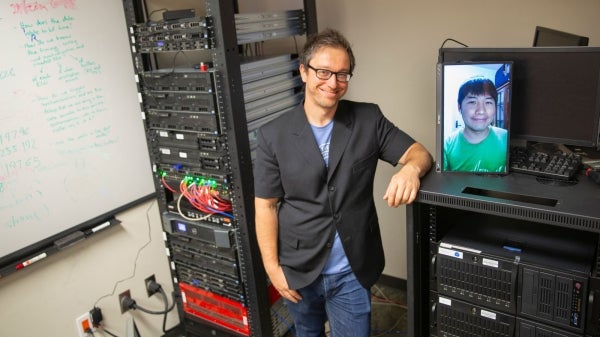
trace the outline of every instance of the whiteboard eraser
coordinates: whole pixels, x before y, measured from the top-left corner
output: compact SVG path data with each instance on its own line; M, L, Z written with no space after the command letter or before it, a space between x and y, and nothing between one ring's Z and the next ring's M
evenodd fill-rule
M85 239L85 234L81 231L77 231L70 234L63 238L59 239L54 242L55 247L60 250L68 247L80 241Z

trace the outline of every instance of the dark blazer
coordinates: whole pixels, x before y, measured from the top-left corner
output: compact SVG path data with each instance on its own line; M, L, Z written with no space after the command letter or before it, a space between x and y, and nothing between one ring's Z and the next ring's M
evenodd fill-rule
M278 213L279 227L279 259L290 288L297 289L307 286L318 277L328 258L337 229L352 269L360 283L368 289L377 281L383 270L385 261L373 195L373 182L378 160L381 159L395 165L414 140L384 117L377 105L344 100L339 103L335 116L329 152L329 165L327 169L306 116L302 104L260 128L257 137L258 142L254 166L255 196L262 198L280 198Z

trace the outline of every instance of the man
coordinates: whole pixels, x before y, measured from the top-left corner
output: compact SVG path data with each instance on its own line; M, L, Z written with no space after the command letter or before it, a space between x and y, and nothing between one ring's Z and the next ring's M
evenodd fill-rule
M353 52L347 40L337 31L329 29L309 37L300 56L300 73L305 86L305 100L299 106L259 129L255 165L255 202L257 238L266 272L273 285L285 299L294 321L297 337L324 336L324 324L328 319L332 337L370 336L370 288L378 279L384 267L384 259L379 227L373 196L373 182L378 159L403 166L392 178L383 197L392 208L415 200L420 184L420 178L430 169L432 158L426 149L387 120L376 105L340 100L346 92L355 64Z
M490 172L501 173L506 171L507 165L507 148L508 134L507 130L493 126L496 118L497 102L497 91L494 84L490 79L478 77L467 81L460 86L458 97L458 108L464 123L464 127L454 132L444 139L444 170L451 171L482 172Z

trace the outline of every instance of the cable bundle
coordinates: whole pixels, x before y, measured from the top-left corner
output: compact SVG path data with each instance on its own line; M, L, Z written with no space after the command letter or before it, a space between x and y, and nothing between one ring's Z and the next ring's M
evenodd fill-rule
M190 203L194 207L203 212L209 214L221 214L230 217L230 214L225 213L232 210L231 202L220 197L219 191L215 190L210 182L203 179L196 179L189 177L185 177L180 184L180 192Z

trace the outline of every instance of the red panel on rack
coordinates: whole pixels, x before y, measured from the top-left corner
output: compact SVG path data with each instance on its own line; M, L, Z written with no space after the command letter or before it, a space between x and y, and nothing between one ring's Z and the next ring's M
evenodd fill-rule
M251 335L248 324L247 311L243 304L202 289L180 282L179 286L181 290L183 302L183 308L185 312L201 319L211 322L247 336Z
M269 284L267 287L268 296L269 300L269 305L273 305L276 302L282 297L272 284Z

